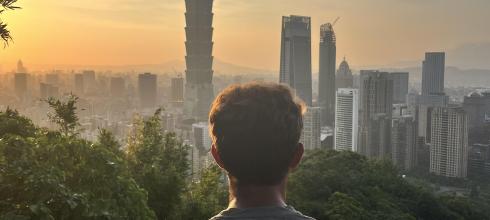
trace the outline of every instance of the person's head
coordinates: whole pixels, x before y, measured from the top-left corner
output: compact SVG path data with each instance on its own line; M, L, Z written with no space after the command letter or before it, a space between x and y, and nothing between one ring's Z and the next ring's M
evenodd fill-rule
M304 150L299 141L303 126L302 116L304 109L303 104L298 101L287 86L269 83L251 83L240 85L236 85L229 87L219 94L213 103L209 117L210 129L213 141L212 153L217 163L240 185L271 186L283 183L289 171L299 164Z

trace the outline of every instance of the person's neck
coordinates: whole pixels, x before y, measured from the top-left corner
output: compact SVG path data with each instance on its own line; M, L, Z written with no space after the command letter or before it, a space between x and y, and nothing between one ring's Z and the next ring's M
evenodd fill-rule
M233 178L229 178L229 185L230 197L229 208L246 208L269 207L285 207L286 205L285 201L286 187L286 180L282 181L280 184L272 186L253 186L247 185L245 186L237 184Z

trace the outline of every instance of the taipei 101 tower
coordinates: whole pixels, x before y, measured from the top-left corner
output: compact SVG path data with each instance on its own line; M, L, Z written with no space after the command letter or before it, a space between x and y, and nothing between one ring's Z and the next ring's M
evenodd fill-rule
M213 14L212 10L213 4L213 0L185 0L186 8L186 26L185 30L186 34L186 74L185 97L184 112L186 117L194 119L198 121L207 121L207 119L211 103L214 98L213 75L213 58L212 53L213 47L213 43L212 39L213 31L212 23L213 19Z

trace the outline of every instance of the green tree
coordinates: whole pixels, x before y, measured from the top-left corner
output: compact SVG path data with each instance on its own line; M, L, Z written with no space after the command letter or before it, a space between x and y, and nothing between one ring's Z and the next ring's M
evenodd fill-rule
M461 219L461 217L470 217L478 215L461 214L457 209L443 202L424 188L413 185L401 177L397 169L390 161L380 160L370 160L353 152L319 151L308 151L301 165L290 177L288 192L288 201L299 210L318 219L446 219ZM468 206L462 206L464 213L476 213L474 207Z
M155 213L147 206L147 192L138 186L127 170L127 164L124 157L119 156L114 149L118 149L117 143L110 135L102 132L97 143L92 143L74 136L67 136L59 132L36 128L31 122L14 111L9 110L0 113L0 219L155 219Z
M12 41L12 37L10 32L7 27L7 24L2 21L0 17L0 37L4 43L4 47L8 46L10 40L11 41ZM5 12L5 11L10 10L20 9L20 7L14 6L14 2L15 3L18 1L16 0L0 0L0 15Z
M204 169L199 180L190 184L188 189L185 195L180 213L181 213L179 218L183 220L204 219L209 219L227 207L228 203L228 188L223 171L216 165L213 165Z
M182 142L178 140L175 134L171 133L164 133L161 124L161 109L158 109L153 116L145 120L135 122L135 131L130 135L127 148L127 155L130 171L137 183L149 193L148 204L156 214L158 219L171 219L176 218L176 214L185 189L188 170L187 153L187 148Z
M46 101L52 109L53 109L54 113L49 113L48 116L52 122L57 124L60 128L60 132L66 136L69 136L78 134L77 128L79 127L78 117L76 113L77 108L76 104L79 98L73 95L69 95L66 101L59 100L52 97L48 98Z

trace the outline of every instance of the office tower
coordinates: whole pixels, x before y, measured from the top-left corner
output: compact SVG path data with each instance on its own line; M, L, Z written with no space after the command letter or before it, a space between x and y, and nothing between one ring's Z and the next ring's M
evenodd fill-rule
M184 79L181 77L171 78L171 97L170 101L176 103L185 101L184 100Z
M186 8L186 50L187 54L186 59L186 64L187 68L186 73L185 98L185 113L187 117L193 118L199 120L206 120L209 112L210 106L214 98L213 75L212 64L213 66L213 58L212 54L213 46L212 37L213 33L213 29L212 25L213 17L212 9L213 5L213 0L185 0Z
M463 107L465 111L468 115L468 126L470 130L475 129L479 129L486 125L486 121L490 118L490 91L475 91L464 97Z
M280 82L288 85L295 90L297 96L305 102L308 106L312 106L312 79L311 56L311 21L310 17L296 16L292 16L286 17L285 15L282 19L281 53L280 68Z
M359 149L360 153L371 158L391 157L391 132L392 108L393 82L389 73L376 71L362 70L360 78L361 83L360 96L360 132Z
M156 106L157 88L157 76L153 74L149 73L143 73L145 74L140 74L138 78L138 83L140 102L140 106L143 108L153 108Z
M322 110L322 126L333 126L335 119L335 108L336 78L335 74L336 66L336 38L335 33L331 24L327 23L322 25L320 29L320 33L319 70L319 82L318 103Z
M336 95L336 105L335 120L334 143L334 150L344 150L349 151L358 152L359 109L359 93L357 89L338 88Z
M463 178L467 176L468 144L468 117L462 108L458 107L437 107L431 112L432 116L430 161L430 172L439 175L447 177L456 177Z
M28 79L29 75L26 73L16 73L14 76L14 87L15 93L20 100L24 100L26 98L28 87Z
M83 85L85 86L84 91L84 92L89 93L93 93L97 88L97 82L95 79L95 71L91 70L86 70L82 72L83 76Z
M209 152L212 143L209 132L208 125L206 122L199 122L201 123L196 123L192 125L193 137L193 144L190 149L190 153L191 159L190 161L191 173L194 179L198 178L200 173L202 169L212 163L212 159L209 156Z
M395 73L391 73L391 75L393 82L393 93L394 91L393 98L393 102L394 104L398 104L407 103L407 98L409 86L409 73L407 72L393 72Z
M422 95L426 96L431 95L437 95L444 94L444 85L445 63L445 52L430 52L425 54L425 60L423 61L422 76Z
M429 143L431 139L430 137L431 115L430 110L437 107L446 107L449 101L449 97L445 95L444 90L445 59L445 52L430 52L425 54L425 59L422 64L422 93L417 100L419 108L418 113L418 135L425 138L426 143Z
M201 123L196 123L192 125L194 146L198 147L204 151L209 151L211 147L212 142L211 139L209 132L208 124L205 122L199 122Z
M303 143L304 147L309 150L313 149L317 149L321 148L321 124L320 126L321 120L321 108L317 107L308 107L306 112L303 117L303 131L301 137L301 143Z
M27 73L27 70L23 64L22 60L19 60L17 63L17 73Z
M336 89L343 88L354 88L354 78L351 70L348 63L344 56L344 60L341 63L338 70L337 69L336 80Z
M58 97L59 95L59 87L55 86L51 84L45 83L40 83L40 96L42 99L46 99L52 97Z
M126 89L125 80L121 77L111 77L110 84L110 93L112 97L124 97L126 93Z
M471 179L477 178L478 179L486 179L490 178L490 144L476 144L472 145L469 151L468 164L468 177Z
M80 96L84 94L84 79L83 74L75 74L74 77L74 84L75 90L74 90L76 95Z
M394 108L391 133L392 135L392 160L397 167L403 170L409 170L415 167L417 163L417 123L414 117L412 112L407 105L403 104L404 105L396 105Z

